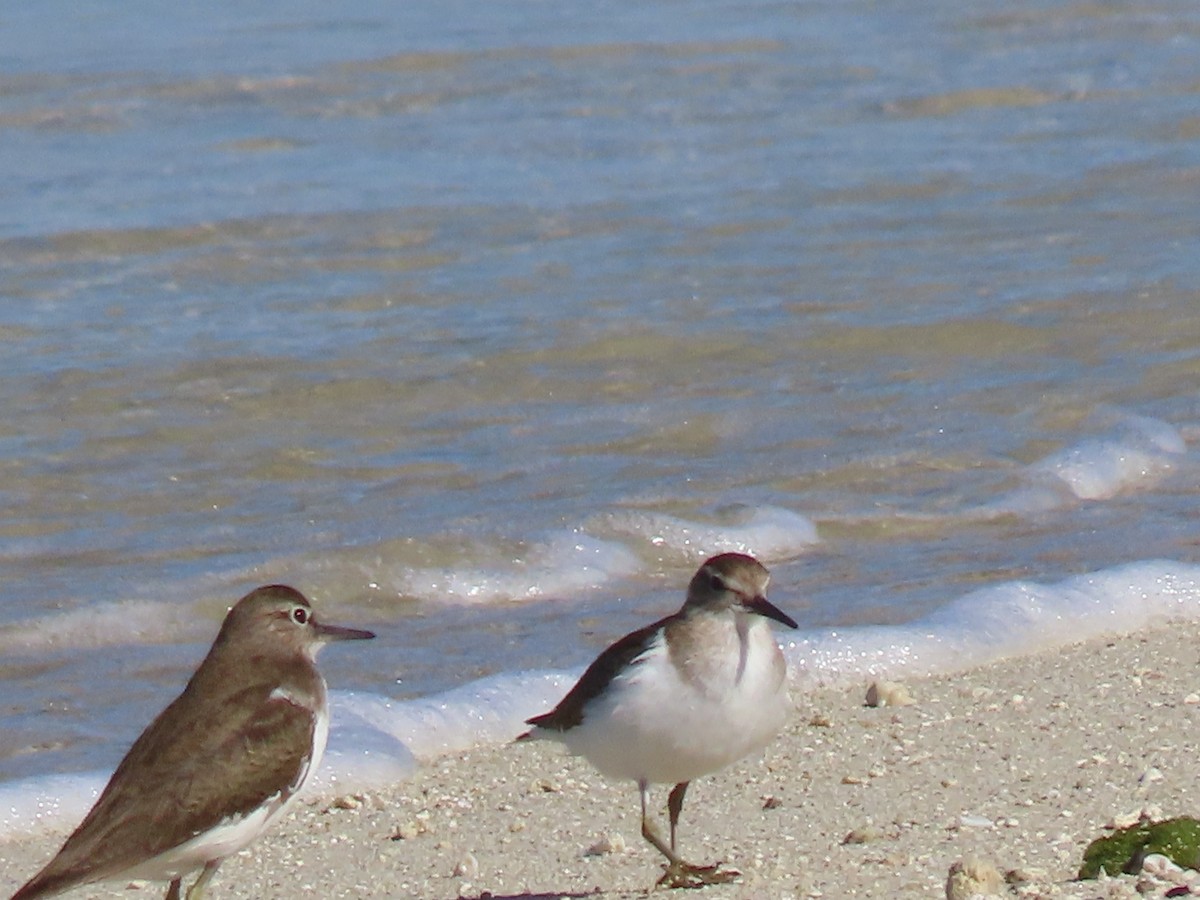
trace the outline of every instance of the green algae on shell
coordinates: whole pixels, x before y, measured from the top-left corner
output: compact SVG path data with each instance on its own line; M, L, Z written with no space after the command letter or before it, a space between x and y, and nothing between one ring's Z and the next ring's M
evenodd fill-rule
M1188 816L1154 822L1143 822L1115 831L1110 835L1091 841L1084 853L1084 860L1078 876L1080 880L1097 878L1102 870L1109 875L1134 874L1141 870L1144 859L1151 854L1161 854L1185 869L1200 869L1200 820Z

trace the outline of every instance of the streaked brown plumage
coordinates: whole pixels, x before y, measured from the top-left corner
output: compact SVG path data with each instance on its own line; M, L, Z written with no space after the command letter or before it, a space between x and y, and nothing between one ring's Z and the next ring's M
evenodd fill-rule
M249 593L230 610L209 652L181 694L143 732L120 763L94 807L51 862L13 896L13 900L50 896L80 885L115 878L142 878L172 881L167 897L178 897L181 878L199 867L204 871L186 896L197 900L223 858L251 842L290 801L317 767L328 728L325 684L314 663L319 648L330 640L373 638L370 632L318 624L305 597L290 587L272 584ZM210 846L214 828L225 822L231 832L220 846Z

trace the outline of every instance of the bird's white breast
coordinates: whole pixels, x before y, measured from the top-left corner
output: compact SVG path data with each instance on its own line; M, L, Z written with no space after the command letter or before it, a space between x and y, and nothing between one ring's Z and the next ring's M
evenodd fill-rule
M791 708L782 656L767 623L758 617L720 616L701 622L702 633L692 634L693 640L680 642L685 655L669 650L664 632L659 631L642 657L611 681L606 690L586 705L582 724L563 733L548 735L563 741L571 751L584 756L606 776L676 784L713 772L764 746L780 730Z

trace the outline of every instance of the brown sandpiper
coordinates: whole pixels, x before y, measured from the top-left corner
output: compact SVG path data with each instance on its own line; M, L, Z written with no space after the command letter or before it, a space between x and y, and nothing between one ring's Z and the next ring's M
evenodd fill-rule
M182 692L140 735L119 765L93 808L52 860L14 895L12 900L52 896L78 886L114 879L170 881L166 900L179 900L182 879L199 868L199 876L186 893L187 900L200 900L222 860L249 845L283 814L318 769L328 735L329 721L326 685L315 664L316 654L326 642L374 638L373 632L319 623L304 595L289 586L272 585L257 588L231 607L210 650Z
M716 771L764 747L779 731L792 708L788 692L786 662L766 620L772 620L796 629L797 623L765 598L770 572L753 556L727 552L706 560L692 579L681 610L622 638L603 651L554 710L526 721L535 727L521 738L550 738L562 742L572 754L585 756L604 776L636 780L641 797L641 833L668 861L659 885L690 887L731 881L740 873L718 865L698 866L684 861L677 853L677 828L685 794L692 779ZM674 784L668 799L670 843L664 841L647 815L649 784Z

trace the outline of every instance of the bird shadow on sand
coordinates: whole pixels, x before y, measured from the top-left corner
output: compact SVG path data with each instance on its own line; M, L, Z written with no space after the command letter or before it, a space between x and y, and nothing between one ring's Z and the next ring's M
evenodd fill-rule
M561 900L579 900L583 898L602 896L603 892L598 887L589 891L569 893L559 892L520 893L516 894L497 894L487 891L474 895L459 895L458 900Z

